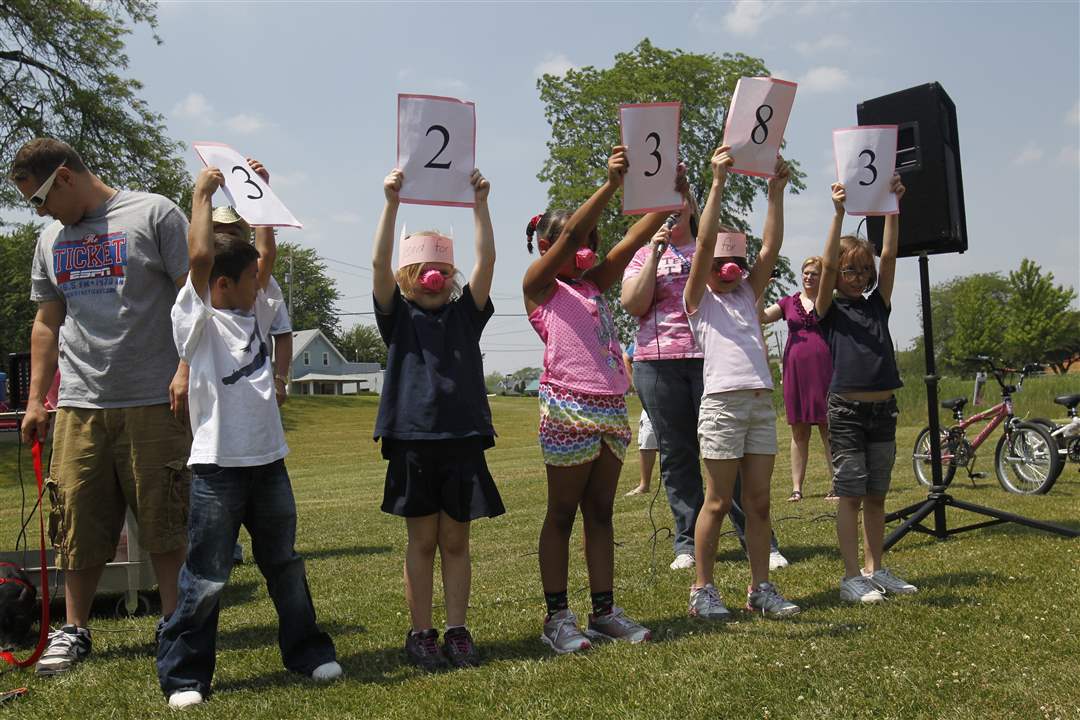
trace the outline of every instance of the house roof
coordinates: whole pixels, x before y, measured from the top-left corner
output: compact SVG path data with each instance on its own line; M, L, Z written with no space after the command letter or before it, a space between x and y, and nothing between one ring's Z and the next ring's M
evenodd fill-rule
M321 336L325 342L330 346L343 363L348 362L347 360L331 341L317 327L316 329L293 331L293 351L292 356L294 366L297 359L312 341Z
M300 377L293 378L292 382L300 383L316 381L327 382L357 382L370 380L373 373L363 374L349 374L335 375L316 373L311 373Z

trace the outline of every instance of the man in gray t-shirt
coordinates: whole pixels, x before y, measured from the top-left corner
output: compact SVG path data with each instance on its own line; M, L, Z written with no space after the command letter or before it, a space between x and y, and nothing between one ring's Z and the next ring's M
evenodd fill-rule
M138 544L149 552L158 578L163 614L169 615L176 606L177 575L185 557L189 474L186 467L191 435L185 423L186 368L180 368L171 335L170 309L187 273L187 219L176 205L160 195L114 190L89 171L73 148L57 140L41 137L26 144L17 152L9 176L39 215L55 218L39 237L31 271L31 298L39 304L31 335L31 383L22 432L25 441L45 440L49 418L42 402L59 365L60 385L51 463L53 541L64 576L67 624L50 635L50 644L38 663L38 674L62 673L91 652L88 613L105 564L114 557L127 506L138 519Z

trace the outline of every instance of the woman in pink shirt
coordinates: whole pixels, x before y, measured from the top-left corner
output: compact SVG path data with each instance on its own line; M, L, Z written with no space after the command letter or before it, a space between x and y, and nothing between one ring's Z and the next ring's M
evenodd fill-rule
M614 544L612 521L614 498L625 452L631 436L624 396L629 385L613 320L603 293L616 282L637 248L644 244L663 223L664 215L656 212L642 217L600 263L596 263L597 221L628 170L625 146L616 146L608 161L608 181L573 214L551 210L531 220L527 228L529 251L536 235L540 257L529 266L522 286L531 324L545 343L544 368L539 391L541 417L539 435L548 477L547 511L539 542L539 560L547 612L541 639L559 654L590 648L590 642L578 627L576 616L568 607L567 592L570 534L579 506L583 517L586 556L593 604L587 630L589 637L637 642L650 640L651 631L624 615L613 600Z

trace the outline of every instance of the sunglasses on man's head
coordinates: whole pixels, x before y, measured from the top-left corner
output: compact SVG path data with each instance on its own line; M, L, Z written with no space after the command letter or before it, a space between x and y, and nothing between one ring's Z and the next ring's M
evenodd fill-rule
M32 207L36 209L43 206L54 183L58 172L66 164L62 162L41 185L37 190L27 201Z

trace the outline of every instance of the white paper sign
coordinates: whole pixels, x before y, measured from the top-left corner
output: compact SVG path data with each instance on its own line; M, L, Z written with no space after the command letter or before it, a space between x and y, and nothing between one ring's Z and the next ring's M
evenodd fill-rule
M192 147L205 165L217 167L223 174L225 181L222 191L238 214L252 226L274 226L303 227L271 189L249 166L243 155L229 146L214 142L193 142Z
M735 162L730 171L753 176L774 177L777 157L794 101L797 87L796 83L769 77L749 78L743 77L738 82L726 117L723 144L731 146L731 154Z
M846 197L845 206L848 215L889 215L898 213L898 202L895 194L890 191L890 181L895 169L898 130L896 125L874 125L834 130L833 139L838 182L844 184Z
M452 98L426 95L398 94L398 155L397 166L405 174L400 196L401 203L470 207L475 206L475 192L468 179L475 166L475 103Z
M621 144L627 146L628 169L623 186L623 214L639 214L681 209L682 197L675 188L680 122L680 102L647 104L625 104L620 106Z

